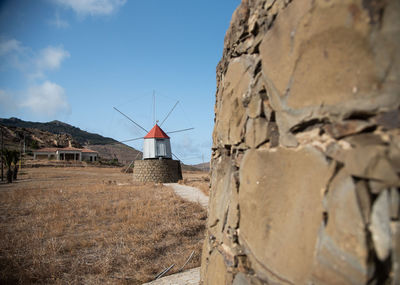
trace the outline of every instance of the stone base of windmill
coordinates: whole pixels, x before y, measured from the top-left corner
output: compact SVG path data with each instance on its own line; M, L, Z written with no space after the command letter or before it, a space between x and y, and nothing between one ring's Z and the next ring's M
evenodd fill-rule
M134 162L133 175L133 181L144 182L171 183L175 183L182 179L182 174L180 162L176 160L168 159L161 159L163 160L155 159L151 159L147 160L137 160Z

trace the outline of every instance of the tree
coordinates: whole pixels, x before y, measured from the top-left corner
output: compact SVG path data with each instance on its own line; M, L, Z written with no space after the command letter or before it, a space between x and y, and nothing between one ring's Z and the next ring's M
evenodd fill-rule
M33 149L39 149L39 144L37 140L32 140L30 144L30 147Z
M1 154L5 163L7 167L7 172L6 174L8 183L12 183L13 175L12 166L14 153L15 151L4 149Z
M2 153L1 154L5 163L7 167L7 172L6 174L8 183L12 183L12 181L17 179L18 169L19 169L18 165L20 153L16 150L12 150L4 149Z
M12 157L12 161L14 165L13 176L13 180L16 180L17 179L17 175L18 173L19 167L18 163L20 159L20 154L19 152L14 150L13 153Z

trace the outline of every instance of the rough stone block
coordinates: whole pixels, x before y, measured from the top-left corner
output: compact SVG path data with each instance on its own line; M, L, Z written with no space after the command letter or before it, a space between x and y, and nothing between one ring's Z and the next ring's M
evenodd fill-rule
M226 157L221 158L214 162L211 180L213 190L210 197L209 210L208 225L210 232L216 237L218 241L222 241L222 233L226 222L228 209L232 191L232 177L233 171L231 162L230 157Z
M394 187L393 186L390 190L390 209L391 219L394 220L399 220L400 216L400 197L399 190Z
M330 178L331 172L327 161L317 150L311 147L297 150L291 150L279 148L275 151L259 150L251 150L247 151L240 167L240 186L239 193L240 215L240 228L239 237L240 243L246 245L246 252L257 274L261 276L265 275L270 279L276 279L281 282L290 282L294 284L304 284L310 276L312 270L314 253L319 229L323 218L323 209L322 205L323 191Z
M376 253L379 259L383 261L389 256L391 245L391 240L390 217L390 204L388 190L385 190L380 193L378 197L374 203L372 209L370 229Z
M393 235L392 242L392 260L393 258L392 269L393 273L392 278L392 283L390 283L394 285L400 283L400 222L396 221L398 222L391 222L391 231Z
M245 142L249 147L253 148L257 147L268 139L267 131L267 127L268 123L266 119L261 117L254 119L250 119L247 121L246 132Z
M242 132L244 128L245 120L245 113L246 111L242 103L242 99L249 86L251 77L248 71L249 62L245 59L241 59L235 60L230 63L226 74L224 78L224 82L225 86L222 91L221 97L216 107L218 116L215 126L215 130L214 134L218 137L214 137L214 142L219 145L230 144L235 144L241 141Z
M211 254L208 265L206 275L205 283L210 285L214 285L230 284L232 281L232 279L228 273L225 265L223 256L216 250L214 250Z
M317 284L323 284L327 279L333 284L365 284L368 280L368 269L367 265L368 251L366 237L365 226L356 193L356 187L353 182L351 177L343 171L339 171L328 188L326 226L320 230L317 254L313 271L313 281Z
M383 146L377 146L370 145L363 147L358 147L347 152L345 159L345 167L348 172L353 175L359 177L379 180L384 182L390 185L397 185L399 182L399 178L397 174L394 170L390 162L387 157L386 152L386 148Z

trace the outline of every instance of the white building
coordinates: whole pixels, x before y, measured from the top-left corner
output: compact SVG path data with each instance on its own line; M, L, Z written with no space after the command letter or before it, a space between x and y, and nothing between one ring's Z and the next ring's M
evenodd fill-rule
M67 147L65 148L44 148L34 151L34 159L47 159L77 161L97 161L98 157L98 152L88 149L83 149L71 147Z
M143 159L172 159L172 154L171 150L170 139L168 135L156 124L149 132L144 138L143 153Z
M87 161L92 162L97 161L98 157L98 152L88 149L85 148L81 150L82 155L82 159L83 161Z

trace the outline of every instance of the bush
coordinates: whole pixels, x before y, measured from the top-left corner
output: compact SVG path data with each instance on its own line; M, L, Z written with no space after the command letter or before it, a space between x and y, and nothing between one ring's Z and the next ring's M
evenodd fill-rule
M30 144L30 148L35 149L39 149L39 145L38 141L34 140L32 140Z

